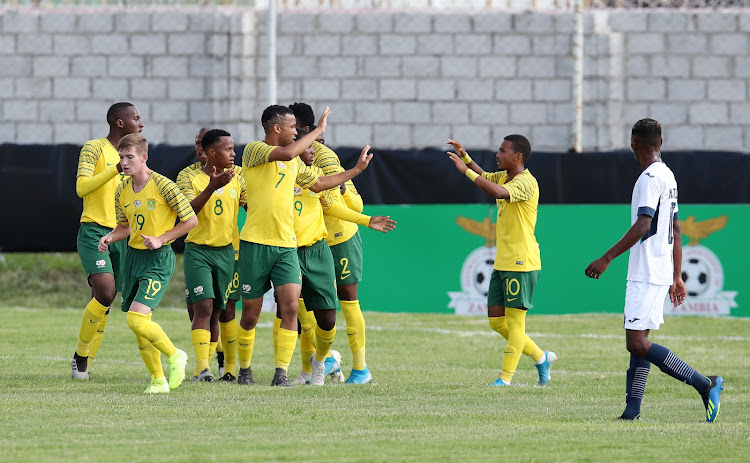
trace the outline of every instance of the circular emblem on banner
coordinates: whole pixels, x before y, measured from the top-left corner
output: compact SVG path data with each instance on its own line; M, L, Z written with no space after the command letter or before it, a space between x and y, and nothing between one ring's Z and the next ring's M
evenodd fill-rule
M472 251L465 260L461 270L461 284L462 290L478 296L487 297L489 289L490 281L495 259L496 251L496 247L487 247L483 246Z
M723 288L724 282L724 273L720 262L716 255L708 248L704 246L699 245L697 246L688 246L683 248L682 263L682 277L685 284L688 296L693 297L703 297L712 295L718 292Z

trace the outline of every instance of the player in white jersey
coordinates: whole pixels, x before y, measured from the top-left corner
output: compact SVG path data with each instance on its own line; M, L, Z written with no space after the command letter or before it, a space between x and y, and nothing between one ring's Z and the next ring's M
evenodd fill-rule
M631 227L620 240L601 257L593 261L584 271L588 277L598 279L608 267L612 260L629 249L630 253L627 278L624 324L627 348L631 355L626 382L626 407L619 419L634 420L640 418L640 407L651 363L656 365L665 373L694 387L701 394L706 412L706 421L713 422L718 414L720 397L724 380L719 376L705 376L696 371L665 347L648 340L650 329L658 329L663 322L663 308L667 294L675 306L682 304L686 296L685 286L681 276L682 244L677 202L677 186L673 173L662 161L660 151L662 144L661 125L653 119L642 119L633 126L631 137L631 147L643 170L634 187L631 206Z

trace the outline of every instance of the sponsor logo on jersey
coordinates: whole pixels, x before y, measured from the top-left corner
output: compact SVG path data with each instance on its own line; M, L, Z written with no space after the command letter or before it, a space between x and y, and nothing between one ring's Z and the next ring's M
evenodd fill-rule
M154 210L156 207L156 201L153 199L149 199L147 202L147 209L150 210Z
M141 204L142 204L140 200L135 200L133 203L134 207L136 208L140 208Z
M224 188L222 187L215 190L215 194L216 194L220 195L224 193Z
M194 287L194 293L195 295L199 295L203 294L204 290L203 286L199 286L201 285Z
M100 260L96 260L95 263L96 267L99 268L104 268L106 265L106 261L102 259Z
M185 296L188 296L189 295L189 291L186 287L185 292Z
M277 166L279 170L286 170L287 168L287 166L285 162L277 161Z
M302 194L302 188L298 186L295 186L294 189L294 195L298 196Z
M251 286L248 284L243 284L242 286L242 290L243 292L247 292L251 291Z

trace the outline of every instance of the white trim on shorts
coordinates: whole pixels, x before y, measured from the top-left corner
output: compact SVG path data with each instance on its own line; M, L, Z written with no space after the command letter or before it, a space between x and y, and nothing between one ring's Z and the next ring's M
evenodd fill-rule
M628 280L626 287L626 292L624 312L624 328L630 330L642 330L659 329L660 325L664 323L663 310L665 302L670 286L666 285L656 285L648 282L634 281Z

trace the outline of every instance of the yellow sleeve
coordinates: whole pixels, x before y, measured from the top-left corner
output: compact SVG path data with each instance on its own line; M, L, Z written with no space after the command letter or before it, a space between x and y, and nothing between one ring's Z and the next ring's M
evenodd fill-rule
M537 193L538 185L529 176L523 175L517 175L509 182L502 185L510 193L509 202L513 202L526 201L532 198Z
M177 177L176 182L181 192L189 202L195 199L196 195L192 184L191 177L188 172L191 167L187 167L180 172Z
M165 177L162 176L156 184L159 192L167 203L177 214L179 220L183 222L196 215L190 204L190 203L180 191L176 184Z
M76 180L76 191L78 196L82 198L92 193L101 187L118 174L116 165L111 166L94 176L96 165L99 159L103 154L100 148L93 144L87 143L82 148L80 152Z
M121 182L121 183L116 190L115 195L115 207L117 224L123 225L125 226L129 225L128 219L125 215L122 207L120 201L120 197L123 190L125 186L130 182L130 178L125 182Z
M330 215L344 221L350 222L369 227L371 217L355 211L347 207L340 202L333 199L328 191L323 191L320 196L320 201L324 211L324 214Z
M315 152L314 157L314 165L321 168L326 176L332 175L344 171L340 164L340 161L336 153L325 145L315 141L313 144L313 148Z
M298 172L296 178L296 182L300 187L304 189L308 189L317 182L318 178L319 178L317 174L298 157L295 157L293 162L297 163Z
M496 184L501 185L507 175L507 171L501 171L497 172L483 172L480 176Z
M241 168L235 165L235 178L237 179L240 191L239 196L239 205L242 207L246 206L247 202L246 185L244 175L242 175Z
M346 190L343 196L344 200L349 208L357 212L361 213L363 210L363 201L361 197L358 193L356 189L351 181L346 181Z
M250 143L244 148L242 160L243 167L248 168L256 167L265 163L269 162L269 157L272 151L278 147L272 146L260 141Z

